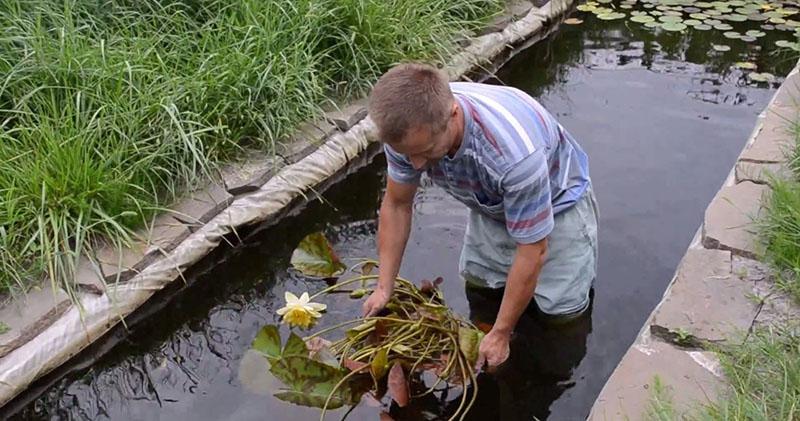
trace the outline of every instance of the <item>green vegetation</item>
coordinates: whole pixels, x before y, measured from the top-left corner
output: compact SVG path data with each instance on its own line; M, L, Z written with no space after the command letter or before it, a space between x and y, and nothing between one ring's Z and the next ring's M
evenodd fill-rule
M499 10L499 0L147 0L141 1L5 0L0 7L0 293L25 288L33 280L45 277L69 290L78 257L103 242L121 247L130 241L135 230L171 201L182 187L208 177L214 164L246 147L258 147L268 153L300 122L318 113L321 102L361 94L392 63L412 59L442 62L453 52L457 41Z

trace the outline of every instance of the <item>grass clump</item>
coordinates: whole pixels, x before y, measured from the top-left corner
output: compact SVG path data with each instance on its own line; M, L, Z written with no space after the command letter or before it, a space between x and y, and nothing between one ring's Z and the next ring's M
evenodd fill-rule
M257 147L268 153L301 122L318 113L321 102L361 94L392 63L410 59L443 62L454 50L458 38L477 28L499 9L499 0L225 0L149 0L143 1L5 0L0 7L0 293L26 288L32 281L46 277L70 291L77 260L104 242L119 247L132 241L134 230L173 200L181 188L207 178L216 162L231 157L244 147Z

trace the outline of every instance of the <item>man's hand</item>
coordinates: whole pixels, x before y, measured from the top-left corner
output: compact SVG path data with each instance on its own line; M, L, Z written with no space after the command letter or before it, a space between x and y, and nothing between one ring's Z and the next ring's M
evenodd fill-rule
M508 359L510 352L510 333L503 332L493 329L482 339L479 348L479 354L476 366L476 371L480 370L484 364L488 364L488 371L492 371L498 366Z
M377 287L371 294L363 304L362 309L362 313L363 317L368 317L373 316L385 307L390 298L392 291L385 288Z

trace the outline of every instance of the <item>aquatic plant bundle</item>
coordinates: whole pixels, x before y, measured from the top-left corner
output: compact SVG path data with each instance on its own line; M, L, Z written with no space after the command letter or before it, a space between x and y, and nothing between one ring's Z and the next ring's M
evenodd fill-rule
M282 400L301 405L322 408L321 420L326 410L357 404L364 398L372 401L390 397L401 407L407 405L410 400L450 388L463 388L458 408L450 419L462 419L473 403L477 394L474 367L483 333L467 320L454 313L445 305L442 293L437 287L443 280L439 277L434 282L423 280L420 287L405 279L397 278L393 294L383 311L374 317L359 317L322 328L303 339L293 331L282 346L278 326L268 325L262 328L253 342L253 348L267 358L270 372L286 386L274 395ZM378 277L369 273L375 266L375 261L363 261L349 270L357 276L336 283L310 296L304 292L300 298L287 292L287 306L279 310L284 322L293 327L311 327L327 306L310 300L330 294L348 293L360 310L361 298L369 294ZM317 250L326 250L331 262L338 260L317 236ZM309 318L301 316L305 311Z

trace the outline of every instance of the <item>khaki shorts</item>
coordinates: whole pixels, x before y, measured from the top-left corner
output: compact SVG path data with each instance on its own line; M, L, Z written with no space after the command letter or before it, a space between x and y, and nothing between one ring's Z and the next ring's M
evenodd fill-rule
M539 309L547 315L559 315L580 314L589 304L591 288L597 272L598 249L597 236L597 206L594 194L590 187L575 205L554 217L554 228L548 236L548 252L538 280L534 298ZM466 282L472 286L497 289L503 288L516 252L517 243L506 231L505 224L471 209L458 269Z

